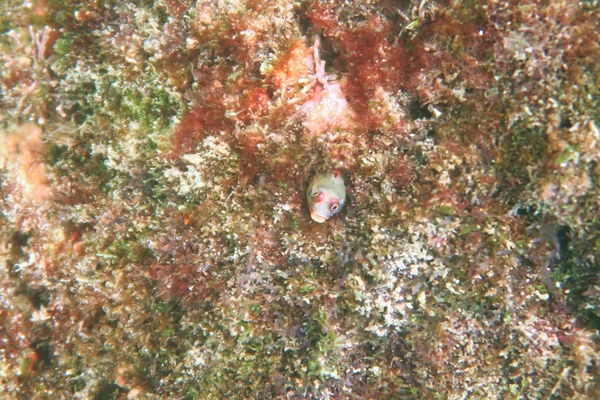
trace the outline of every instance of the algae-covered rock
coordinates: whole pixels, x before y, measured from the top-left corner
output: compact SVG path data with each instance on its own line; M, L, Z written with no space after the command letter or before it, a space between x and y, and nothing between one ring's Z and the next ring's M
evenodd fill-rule
M16 2L11 0L0 7L0 396L8 398L198 398L315 398L600 398L598 343L600 284L598 271L599 143L600 10L595 2L277 1ZM345 187L342 211L320 224L313 223L307 191L313 177L341 170Z

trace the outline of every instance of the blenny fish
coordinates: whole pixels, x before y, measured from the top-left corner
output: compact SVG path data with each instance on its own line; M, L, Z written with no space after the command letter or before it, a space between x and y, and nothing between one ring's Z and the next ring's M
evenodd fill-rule
M314 177L308 186L307 195L308 202L311 218L318 223L323 223L332 216L340 211L344 204L346 196L345 182L340 172L338 171L328 174L319 174Z

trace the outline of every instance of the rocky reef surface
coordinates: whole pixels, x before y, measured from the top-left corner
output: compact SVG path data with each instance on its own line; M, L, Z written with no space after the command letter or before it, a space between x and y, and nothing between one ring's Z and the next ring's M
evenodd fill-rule
M0 8L0 397L68 399L459 399L470 398L525 399L600 398L600 271L600 159L600 8L597 1L427 1L144 0L140 1L5 0ZM304 192L312 175L334 170L342 172L348 189L345 208L324 224L311 221Z

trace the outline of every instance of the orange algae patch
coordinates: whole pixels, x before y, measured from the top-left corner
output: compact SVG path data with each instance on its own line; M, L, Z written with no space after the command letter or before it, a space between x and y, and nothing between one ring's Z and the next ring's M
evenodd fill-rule
M254 85L243 90L240 100L240 110L237 115L237 120L245 125L251 124L254 120L263 116L268 112L270 97L266 88L260 86Z
M47 199L50 193L46 168L45 163L45 147L42 141L42 129L37 125L33 123L26 123L14 129L14 133L10 134L4 144L0 146L0 152L6 159L22 188L22 195L25 200L36 202L42 202Z
M303 40L296 40L278 61L274 64L271 78L274 90L284 98L287 90L298 85L300 80L311 73L312 53Z

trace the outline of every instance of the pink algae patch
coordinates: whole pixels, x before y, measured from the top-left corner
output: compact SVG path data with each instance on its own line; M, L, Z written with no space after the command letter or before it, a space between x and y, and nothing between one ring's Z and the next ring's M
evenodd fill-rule
M340 82L327 83L323 88L317 86L312 95L302 106L301 111L305 117L304 126L311 135L319 135L335 129L349 130L356 126L355 119L355 114L350 107Z
M291 104L299 104L298 113L305 119L304 125L310 136L317 136L332 130L349 130L356 126L355 115L347 100L343 81L335 81L336 76L328 75L325 71L325 62L321 60L319 55L320 41L318 35L314 40L314 45L309 49L303 41L296 42L287 52L275 68L273 74L273 85L283 100Z

